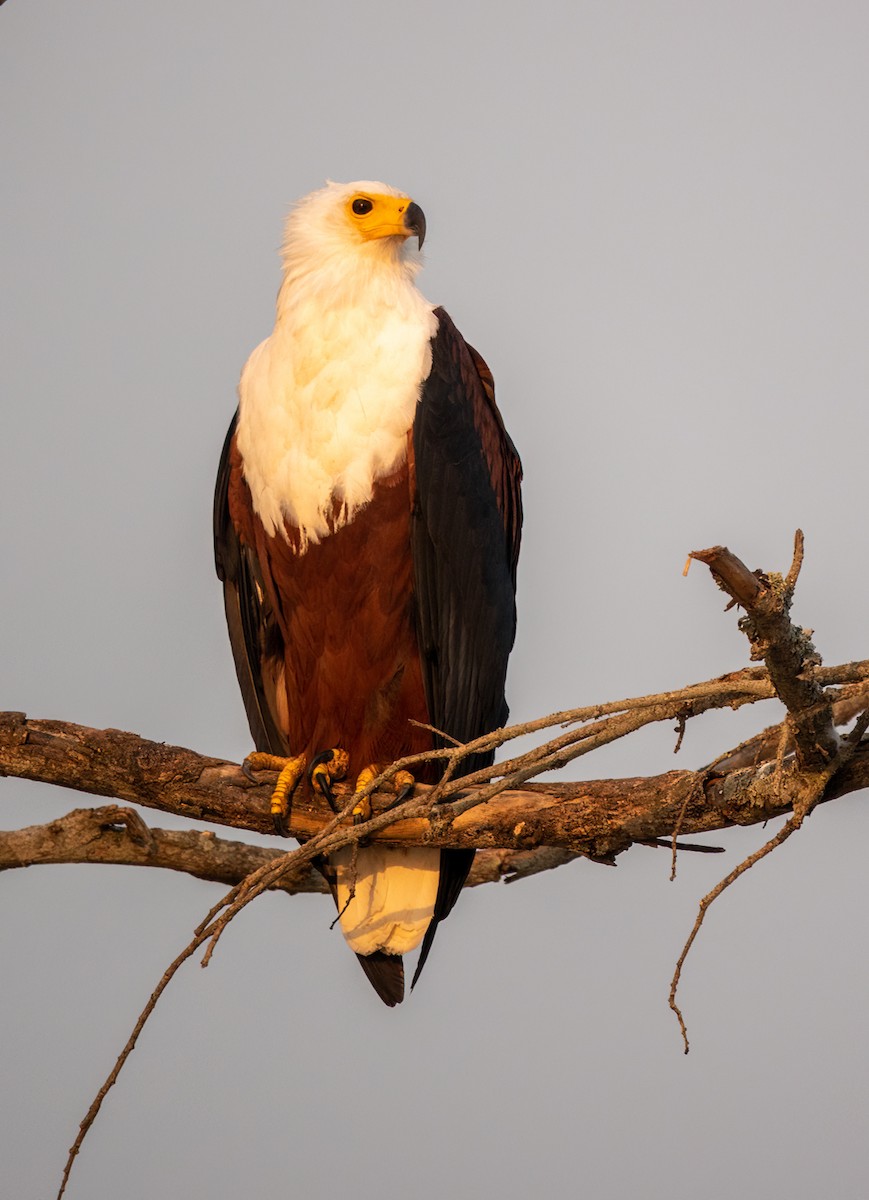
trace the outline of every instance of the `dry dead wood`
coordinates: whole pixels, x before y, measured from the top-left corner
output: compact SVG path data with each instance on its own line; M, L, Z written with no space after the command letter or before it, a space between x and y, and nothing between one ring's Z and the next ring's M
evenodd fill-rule
M708 907L722 890L793 833L817 804L869 785L869 661L824 668L807 632L791 622L789 612L803 554L802 535L798 532L792 566L785 576L750 570L723 546L693 552L743 612L739 622L756 666L683 689L562 712L488 735L466 746L454 746L393 764L369 788L373 816L361 825L352 825L353 796L344 793L345 808L336 816L314 796L295 796L289 829L304 845L289 852L222 838L210 830L167 831L148 827L130 803L256 833L272 833L269 803L273 777L252 785L237 765L116 730L95 730L61 721L33 720L14 712L0 714L0 774L49 782L120 802L91 809L77 809L57 821L0 834L0 870L53 862L110 862L169 868L230 886L161 979L84 1121L69 1155L60 1195L83 1139L160 995L183 962L203 946L206 965L224 929L241 908L267 888L295 892L325 889L311 865L314 858L365 838L391 843L479 848L471 884L522 877L583 857L606 864L634 844L673 846L674 864L678 838L763 822L786 813L789 819L760 849L733 869L701 902L697 919L677 964L669 996L688 1050L687 1033L675 997L682 967ZM675 722L678 749L687 721L713 708L733 707L778 697L788 711L784 722L723 753L703 769L627 779L548 784L529 781L655 721ZM445 759L444 779L394 807L388 784L395 771L425 758ZM509 745L517 736L548 733L548 740L493 767L455 778L465 755ZM835 727L856 719L854 730L844 738Z

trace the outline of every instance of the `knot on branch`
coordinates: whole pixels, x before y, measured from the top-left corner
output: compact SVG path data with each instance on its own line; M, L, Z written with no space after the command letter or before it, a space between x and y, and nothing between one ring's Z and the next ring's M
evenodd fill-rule
M803 534L797 530L793 561L786 578L776 573L753 572L724 546L718 546L692 553L691 557L708 565L717 583L746 611L737 624L749 640L752 660L764 660L777 695L788 709L798 763L806 771L822 770L835 756L839 748L834 726L831 700L812 674L821 663L821 658L811 640L810 631L791 623L789 613L803 555Z
M154 840L151 831L139 814L132 808L112 805L90 810L77 810L83 813L87 813L100 832L111 831L124 832L133 844L149 854L154 852Z

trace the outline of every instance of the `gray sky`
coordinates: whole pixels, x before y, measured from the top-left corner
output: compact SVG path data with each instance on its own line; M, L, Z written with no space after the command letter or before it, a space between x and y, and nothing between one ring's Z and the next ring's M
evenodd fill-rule
M828 663L867 656L865 533L869 284L869 9L855 3L566 3L312 4L10 0L0 11L2 490L2 708L123 729L238 760L250 747L211 561L210 508L215 468L244 357L271 329L282 218L293 199L330 179L380 178L411 193L429 218L423 291L443 305L494 370L502 412L525 460L527 517L510 696L515 719L704 679L745 664L746 647L702 568L681 577L686 551L723 540L753 566L786 568L796 525L806 530L807 556L795 607ZM670 974L701 895L772 830L726 834L727 858L684 857L673 885L666 852L633 849L613 871L585 863L515 886L470 892L441 932L421 986L400 1010L384 1009L341 942L325 899L264 896L231 927L207 973L189 965L168 991L89 1137L72 1178L70 1200L191 1196L522 1196L578 1190L601 1198L864 1197L868 1181L866 799L854 796L816 813L800 836L738 883L714 908L686 969L681 996L693 1043L686 1060L666 998ZM221 890L180 876L118 868L55 867L0 876L0 1191L16 1200L51 1195L79 1122L157 979ZM697 765L777 716L772 705L762 712L718 715L693 724L674 763L672 730L662 727L583 762L568 775L624 775ZM2 820L10 827L52 819L84 799L20 781L5 781Z

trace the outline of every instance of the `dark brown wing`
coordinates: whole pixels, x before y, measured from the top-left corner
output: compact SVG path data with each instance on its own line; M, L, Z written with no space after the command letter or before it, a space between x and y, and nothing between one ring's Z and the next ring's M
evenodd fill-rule
M258 750L281 755L290 753L286 736L276 718L275 687L283 662L283 641L264 589L260 566L251 545L243 545L230 513L230 487L242 482L233 477L238 470L233 442L238 416L236 411L225 439L217 477L214 504L214 539L216 572L223 585L226 616L236 670L253 740Z
M460 741L469 741L506 723L508 715L505 693L506 668L516 629L515 588L521 529L521 463L495 404L492 375L482 358L466 343L444 310L435 310L440 326L432 343L433 367L423 387L412 433L416 490L412 526L412 545L419 642L427 704L432 725ZM422 970L439 922L450 912L462 888L473 860L473 851L443 851L435 916L425 936L412 987ZM466 759L466 773L491 763L493 754Z

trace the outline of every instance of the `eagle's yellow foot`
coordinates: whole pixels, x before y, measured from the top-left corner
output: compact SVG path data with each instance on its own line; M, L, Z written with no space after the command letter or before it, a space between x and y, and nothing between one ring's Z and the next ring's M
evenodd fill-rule
M397 795L384 811L388 811L399 804L412 793L415 783L414 777L409 771L398 771L394 777L384 785L384 790L393 790ZM372 814L371 798L370 795L360 799L354 807L352 814L354 824L359 824L369 819ZM365 768L357 778L355 790L358 793L371 783L382 772L382 768L375 763Z
M278 771L279 775L271 798L270 809L275 830L281 836L289 836L286 823L292 793L297 785L305 770L306 760L304 755L293 757L283 757L260 752L254 752L246 757L242 765L242 772L254 783L258 782L252 774L252 770Z
M415 786L415 778L412 773L403 770L396 773L392 781L396 794L396 798L389 806L389 808L395 807L412 794Z
M354 806L352 813L353 825L362 823L370 818L372 810L370 795L360 799ZM362 791L381 772L376 765L368 765L357 777L355 788L356 793Z
M323 795L334 813L340 812L331 784L345 778L349 764L349 756L346 751L340 748L333 748L317 755L312 762L309 772L309 779L312 786Z

